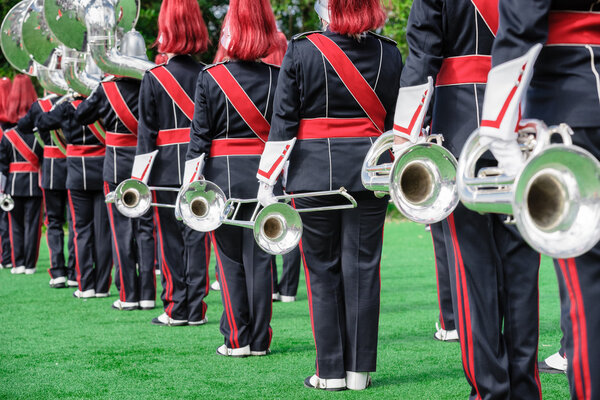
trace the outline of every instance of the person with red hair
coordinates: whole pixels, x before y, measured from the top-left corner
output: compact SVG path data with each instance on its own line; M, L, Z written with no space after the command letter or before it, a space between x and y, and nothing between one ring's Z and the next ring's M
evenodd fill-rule
M152 186L179 188L183 183L184 164L190 138L190 127L194 114L193 97L197 78L203 66L195 61L192 55L206 51L208 44L208 34L198 2L194 0L163 0L158 20L159 28L157 43L159 53L166 53L169 58L167 63L147 71L141 82L139 108L138 139L132 177L147 182ZM172 209L155 207L154 214L157 233L159 262L163 288L162 297L165 312L152 320L152 324L173 326L188 325L198 326L206 323L206 304L203 299L209 291L208 270L210 254L209 235L192 230L176 219ZM157 191L153 193L155 203L175 204L177 192Z
M9 234L8 214L4 211L0 209L0 269L7 268L12 268L11 253ZM13 125L8 122L7 112L8 104L8 100L12 83L9 78L4 77L0 79L0 140L2 139L5 130L9 129ZM3 175L0 178L0 185L4 186L7 177Z
M300 34L293 38L284 58L275 95L273 115L269 138L262 156L257 176L260 183L257 197L263 205L274 203L273 189L288 161L286 191L295 193L332 190L344 186L356 199L358 206L353 209L301 213L304 229L300 246L304 261L311 319L316 349L316 373L303 381L306 387L326 390L363 389L370 385L370 373L376 370L378 328L380 300L380 280L379 269L383 239L383 230L388 198L378 198L361 185L361 165L374 140L392 127L402 68L402 59L394 41L370 32L384 25L386 16L379 0L319 0L315 7L326 28L324 32ZM336 205L340 200L330 197L295 199L297 209Z
M196 91L195 106L196 112L193 121L184 182L189 183L202 174L222 188L228 198L252 198L258 187L254 177L268 134L279 70L276 66L257 61L268 55L276 40L277 30L274 15L268 0L231 0L221 38L226 61L205 68L199 76ZM221 318L220 330L224 337L224 344L217 348L217 354L231 357L260 356L268 354L272 335L270 324L272 312L272 283L271 256L259 248L250 229L223 225L214 231L213 236L224 311ZM254 209L254 205L244 205L237 215L242 219L250 219Z
M38 184L39 180L40 161L43 155L43 149L33 135L22 135L18 128L14 127L5 131L0 144L0 171L3 175L8 176L6 191L14 199L14 208L9 213L9 225L13 267L10 273L17 274L35 274L39 250L42 220L42 193ZM7 119L12 124L16 124L20 118L25 116L37 98L36 92L30 79L27 75L16 75L9 96L8 114Z

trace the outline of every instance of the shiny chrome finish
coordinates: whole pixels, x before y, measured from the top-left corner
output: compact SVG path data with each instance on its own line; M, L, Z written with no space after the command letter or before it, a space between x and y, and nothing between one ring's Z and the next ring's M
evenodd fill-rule
M101 82L102 72L98 69L90 55L86 53L81 53L63 46L63 56L62 60L65 73L65 79L70 87L75 91L88 97ZM89 74L88 70L93 72Z
M164 191L179 192L179 189L166 187L150 187L141 181L133 179L129 179L122 182L117 187L114 192L111 192L106 195L106 203L114 203L118 211L125 216L131 218L138 218L147 213L151 206L170 208L175 208L175 204L152 203L152 191Z
M57 48L52 53L48 67L36 63L37 77L40 83L47 91L61 95L65 95L69 90L69 86L65 78L63 70L58 67L58 59L61 54Z
M540 121L526 121L525 128L519 132L519 142L527 159L516 177L507 176L497 167L476 170L476 163L489 146L483 144L478 130L473 133L463 148L457 174L457 182L461 199L467 208L475 211L487 213L513 214L516 225L524 238L535 250L555 258L572 258L589 251L600 239L600 162L585 150L573 145L570 137L572 130L565 124L549 128ZM558 134L562 138L563 144L551 144L551 136Z
M181 188L178 196L176 206L176 214L191 228L198 231L207 232L213 231L221 225L224 207L227 199L222 190L215 184L209 181L202 180L193 182Z
M0 209L1 209L5 212L11 212L14 208L14 199L8 194L3 193L1 194L0 195Z
M146 49L145 41L142 35L134 29L133 29L128 32L126 32L121 40L121 52L126 56L135 58L143 60L148 60Z
M24 50L30 54L34 61L44 66L48 66L50 62L50 58L53 52L60 43L53 36L49 29L43 14L43 0L32 0L25 12L22 28Z
M361 178L364 187L380 196L389 193L395 205L401 213L414 222L429 224L443 220L454 210L458 203L458 195L455 182L457 161L451 153L440 145L431 141L442 141L438 135L433 135L429 137L427 142L415 144L409 147L392 163L378 164L379 158L393 147L394 135L391 131L385 133L376 141L368 152L362 167Z
M22 26L25 14L31 0L24 0L19 3L10 10L5 17L1 26L0 43L4 56L12 66L20 72L30 75L35 75L33 64L29 53L24 49L22 31Z

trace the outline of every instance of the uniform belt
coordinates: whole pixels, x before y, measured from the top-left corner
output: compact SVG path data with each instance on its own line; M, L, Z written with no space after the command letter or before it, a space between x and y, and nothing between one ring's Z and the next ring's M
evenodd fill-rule
M106 145L114 147L137 147L137 136L130 133L122 133L106 132Z
M301 119L297 137L299 140L314 139L342 138L373 137L379 137L381 133L369 118L352 118L348 119L338 118L318 118L314 119Z
M220 139L212 141L210 153L210 157L246 155L262 155L265 145L265 143L260 139L247 138L249 139Z
M469 55L465 56L451 57L443 59L442 65L436 79L436 86L444 86L466 84L483 84L487 83L487 77L492 65L491 56L485 55Z
M38 171L37 167L32 164L28 162L11 162L9 165L9 173L26 172L38 172Z
M44 148L44 150L43 154L44 158L53 159L65 159L66 155L56 146L51 146L47 145Z
M190 128L171 129L159 131L156 141L156 145L159 146L178 144L188 144L190 140Z
M104 146L94 145L67 145L67 157L103 157L105 154L105 150L106 150Z
M580 12L556 11L550 13L548 22L549 22L547 45L600 45L600 13L594 12Z

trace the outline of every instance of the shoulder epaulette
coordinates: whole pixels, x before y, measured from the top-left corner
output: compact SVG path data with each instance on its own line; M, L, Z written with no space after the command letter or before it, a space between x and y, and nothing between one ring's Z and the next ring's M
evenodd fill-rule
M376 37L392 44L395 46L397 46L397 42L390 38L386 36L375 33L376 32L369 32L367 33Z
M298 34L292 37L291 41L296 41L307 37L309 35L315 33L323 33L323 31L319 30L314 30L316 31L311 31Z
M226 63L230 60L225 60L220 62L207 65L203 68L203 71L205 71L218 65L221 65Z

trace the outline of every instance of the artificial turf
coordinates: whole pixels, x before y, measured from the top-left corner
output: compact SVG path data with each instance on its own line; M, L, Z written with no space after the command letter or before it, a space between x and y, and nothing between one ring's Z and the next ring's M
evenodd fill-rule
M462 372L459 343L440 343L432 338L438 313L434 261L430 234L420 225L406 222L391 222L386 225L384 251L381 269L382 293L378 361L378 371L373 374L373 387L361 392L324 392L305 389L302 384L304 378L314 373L314 346L310 325L305 284L302 274L297 303L274 303L272 325L274 333L270 356L241 359L224 358L215 354L215 349L224 342L218 328L222 309L219 292L211 292L207 299L209 324L198 327L162 327L150 325L150 320L161 312L161 305L154 311L116 311L109 307L116 298L114 287L110 298L84 300L72 298L72 289L48 289L48 251L43 241L36 275L13 275L7 270L0 271L0 399L68 399L263 398L268 399L325 398L459 399L468 397L469 388ZM557 351L560 336L559 321L559 303L555 273L549 259L543 258L540 280L540 360ZM566 376L542 374L543 395L547 399L564 399L569 397Z

